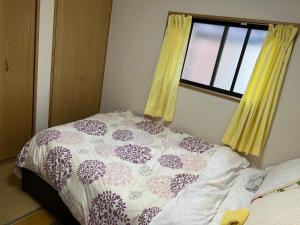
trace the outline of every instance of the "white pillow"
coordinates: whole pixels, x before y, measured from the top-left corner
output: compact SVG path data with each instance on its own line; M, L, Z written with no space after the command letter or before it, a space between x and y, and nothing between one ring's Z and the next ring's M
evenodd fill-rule
M245 224L243 225L295 225L300 224L300 188L294 189L278 193L278 194L271 195L261 198L257 199L251 204L250 209L250 214Z
M265 173L263 170L260 170L252 168L247 168L242 170L240 174L231 188L228 194L220 206L210 225L219 225L223 217L225 211L230 209L232 210L236 210L242 208L247 208L249 207L253 197L254 193L246 189L246 185L252 177L263 177Z
M254 196L253 199L255 199L267 194L294 184L299 181L300 181L300 158L298 158L280 164L276 166L270 167L266 169L266 173L267 173L262 184Z

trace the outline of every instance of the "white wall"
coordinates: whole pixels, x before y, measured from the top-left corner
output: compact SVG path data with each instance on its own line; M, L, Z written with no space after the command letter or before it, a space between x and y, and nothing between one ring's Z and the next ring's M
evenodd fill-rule
M106 112L119 108L126 108L142 112L146 102L163 37L168 11L174 11L221 16L237 17L279 21L300 22L300 0L225 0L135 0L113 0L113 6L106 65L101 111ZM299 72L300 68L300 42L298 41L295 46L288 70L271 133L263 156L258 158L250 158L253 164L260 167L296 157L300 157L300 149L299 132L300 122L298 118L300 114L298 87L300 80ZM237 106L236 102L180 87L179 92L174 126L180 127L190 133L207 139L216 143L220 143L223 134Z
M51 69L52 49L53 28L54 8L54 0L40 0L40 14L38 44L38 58L37 81L37 87L36 118L35 131L38 132L48 127L49 100L50 86Z
M250 1L242 0L212 0L208 1L200 0L114 0L111 23L102 101L101 111L105 112L120 108L127 108L142 112L147 98L155 67L159 54L168 11L177 11L201 14L271 20L300 22L300 1L296 0L254 0ZM300 124L298 117L300 113L300 105L298 101L298 86L300 79L298 73L300 65L296 64L300 59L300 42L298 41L295 46L284 85L268 143L262 158L250 158L256 166L264 166L300 156L300 146L298 128ZM176 115L174 125L180 127L193 134L205 138L214 142L219 143L224 132L236 108L237 103L217 97L181 87L179 91ZM36 132L46 128L48 124L49 100L51 69L51 65L54 0L40 0L40 17L37 85Z

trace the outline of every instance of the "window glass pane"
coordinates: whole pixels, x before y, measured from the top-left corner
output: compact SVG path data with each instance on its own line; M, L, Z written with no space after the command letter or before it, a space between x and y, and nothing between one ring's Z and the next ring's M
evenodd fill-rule
M224 30L224 26L218 25L207 24L199 23L194 23L186 58L182 76L183 79L207 85L209 85L215 64L222 36Z
M227 90L230 90L231 86L237 66L241 53L243 45L246 35L248 28L230 27L227 36L220 61L218 69L213 86L216 87Z
M243 94L246 88L256 62L258 56L267 33L267 31L263 30L251 30L251 33L249 39L248 45L247 45L243 60L240 68L238 77L234 88L234 92L238 93Z

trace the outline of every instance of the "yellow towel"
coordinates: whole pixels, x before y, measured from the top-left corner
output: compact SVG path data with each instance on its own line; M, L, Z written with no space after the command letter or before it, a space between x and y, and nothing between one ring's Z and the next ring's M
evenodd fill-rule
M224 212L223 218L221 222L221 225L243 225L245 222L249 214L249 210L245 208L240 208L242 209L234 210L228 210Z

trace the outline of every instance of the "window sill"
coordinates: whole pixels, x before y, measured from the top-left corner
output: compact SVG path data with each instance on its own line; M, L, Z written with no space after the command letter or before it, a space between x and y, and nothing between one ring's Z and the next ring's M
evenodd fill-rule
M241 98L235 97L213 91L199 87L198 87L188 84L180 82L179 86L182 87L190 89L197 91L219 97L236 102L240 102Z

